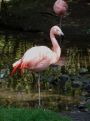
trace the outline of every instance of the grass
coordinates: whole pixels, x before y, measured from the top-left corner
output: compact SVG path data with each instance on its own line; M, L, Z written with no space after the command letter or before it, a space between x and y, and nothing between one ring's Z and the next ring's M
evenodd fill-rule
M70 118L61 116L59 115L55 112L48 110L38 109L40 108L36 109L29 109L21 108L23 109L19 108L1 108L0 111L0 121L72 121Z

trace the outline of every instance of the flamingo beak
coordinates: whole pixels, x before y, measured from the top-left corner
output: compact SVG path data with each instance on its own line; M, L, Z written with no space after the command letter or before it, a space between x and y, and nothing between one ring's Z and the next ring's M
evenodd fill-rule
M64 34L61 30L61 36L64 36Z
M64 38L64 34L61 30L60 37L60 44L62 47L62 45Z
M64 33L62 33L61 36L61 42L63 42L64 38Z

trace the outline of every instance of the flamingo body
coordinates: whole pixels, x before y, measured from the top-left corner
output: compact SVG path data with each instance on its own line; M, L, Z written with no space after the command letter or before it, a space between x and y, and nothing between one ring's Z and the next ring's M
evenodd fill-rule
M66 11L67 11L68 7L67 3L63 0L56 0L56 2L55 2L53 7L54 11L58 16L65 15Z
M57 26L55 26L51 28L50 32L50 36L53 47L53 50L52 50L46 46L36 46L31 48L26 51L22 58L17 61L13 64L13 71L11 73L12 76L16 71L17 69L21 70L22 73L25 70L23 69L28 69L32 71L40 71L44 70L50 66L51 64L55 64L59 59L61 54L61 49L55 37L55 35L63 35L63 33L59 27Z

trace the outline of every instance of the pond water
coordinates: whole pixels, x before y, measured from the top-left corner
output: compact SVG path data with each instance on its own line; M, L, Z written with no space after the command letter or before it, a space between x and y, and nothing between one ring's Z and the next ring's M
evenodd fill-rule
M33 96L33 99L34 101L38 99L37 94L37 86L34 81L35 81L34 76L33 78L30 74L31 80L29 78L29 73L28 73L25 78L25 74L23 77L19 77L19 75L13 76L15 77L10 77L9 75L12 69L12 63L19 59L24 53L27 49L33 46L41 45L45 45L51 47L51 43L49 39L48 35L42 32L35 33L25 32L16 31L0 30L0 83L1 91L5 92L5 94L0 94L0 99L2 99L0 102L3 102L4 98L8 100L9 104L13 103L16 104L15 100L17 97L17 101L18 100L22 102L22 99L28 103L27 105L29 105L30 101L29 100L31 99L26 97L29 96ZM60 92L60 90L58 94L57 93L54 88L53 90L52 84L48 86L48 84L46 80L51 79L50 75L51 77L52 75L52 80L59 78L61 71L60 71L58 76L58 71L52 71L51 73L51 70L55 70L60 68L60 70L64 68L65 72L65 74L69 75L69 74L73 75L77 74L77 75L81 72L89 73L90 69L90 48L74 47L65 48L65 47L66 46L62 47L62 56L65 65L61 68L61 67L56 68L49 70L49 75L48 72L45 72L44 77L42 77L42 81L44 78L44 84L42 84L42 96L42 100L44 100L43 105L50 106L50 105L54 105L54 109L56 106L62 108L62 105L63 99L66 106L67 102L65 98L63 96L61 100ZM75 102L70 100L73 98L70 98L67 100L71 102L69 103L75 103ZM31 95L25 94L24 92L26 91L27 93L29 88L29 92ZM53 87L58 89L57 90L62 87L60 87L59 85L59 87ZM55 76L54 78L53 76L53 72ZM32 84L32 87L28 85ZM12 101L10 103L10 101L12 97ZM31 103L32 106L34 103L32 104L32 100ZM52 101L52 104L49 103ZM34 97L34 94L35 95L37 96ZM46 96L47 94L47 98L45 98ZM43 92L44 90L46 93ZM34 88L34 90L31 89ZM77 99L76 102L78 102ZM19 104L18 102L17 106ZM58 64L59 66L59 61ZM63 71L62 74L64 73ZM46 102L44 101L47 100ZM59 99L59 104L58 102ZM56 76L55 74L56 72ZM23 93L22 91L23 89Z

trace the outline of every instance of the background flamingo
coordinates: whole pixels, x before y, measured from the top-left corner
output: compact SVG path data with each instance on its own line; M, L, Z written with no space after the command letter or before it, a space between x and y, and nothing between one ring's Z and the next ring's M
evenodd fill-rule
M18 69L21 71L22 74L24 71L24 69L30 69L28 70L37 72L42 71L49 67L51 64L55 64L59 59L61 54L61 49L55 37L55 35L62 35L62 36L64 35L61 29L57 26L53 26L50 31L50 36L52 44L52 48L53 48L52 50L49 48L45 46L36 46L29 49L25 52L24 56L13 64L13 69L11 73L11 77ZM39 107L40 105L40 73L39 75L38 81L39 97Z
M53 9L55 13L59 16L61 16L60 21L60 26L61 28L61 24L62 16L66 14L68 7L67 3L63 0L56 0L56 2L54 4Z

